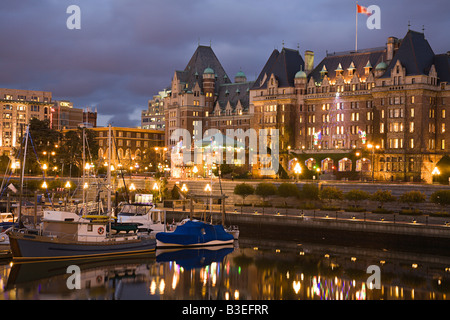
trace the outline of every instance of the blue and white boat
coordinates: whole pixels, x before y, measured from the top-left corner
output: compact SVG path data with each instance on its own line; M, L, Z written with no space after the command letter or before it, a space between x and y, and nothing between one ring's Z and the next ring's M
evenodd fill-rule
M160 232L156 234L156 248L181 247L194 247L211 246L231 244L234 242L234 236L225 231L223 225L213 225L205 222L188 220L188 221L181 225L177 226L173 232Z

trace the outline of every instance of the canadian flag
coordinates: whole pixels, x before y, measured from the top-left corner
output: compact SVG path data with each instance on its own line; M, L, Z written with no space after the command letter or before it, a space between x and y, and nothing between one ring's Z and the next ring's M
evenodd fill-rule
M368 8L366 7L361 6L357 4L357 13L367 14L365 15L370 16L372 13L368 11Z

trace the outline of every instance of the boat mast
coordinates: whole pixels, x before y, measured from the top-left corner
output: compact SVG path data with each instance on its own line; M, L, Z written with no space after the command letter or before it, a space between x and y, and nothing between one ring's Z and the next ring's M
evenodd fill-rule
M83 210L83 214L87 214L85 212L86 208L85 199L85 129L83 126L82 133L83 146L82 149L82 173L83 171L82 178L82 194Z
M20 184L19 205L19 210L18 214L19 228L23 228L24 226L21 217L22 204L23 186L24 174L25 164L27 149L29 131L29 127L28 125L26 131L25 148L23 149L23 124L21 124L21 148L23 151L24 150L23 160L21 164L20 179Z
M112 148L111 141L111 124L109 124L108 127L108 157L107 178L107 210L109 218L108 221L109 221L109 225L110 235L111 233L111 218L112 214L111 203L111 152L111 146Z
M107 209L110 214L111 211L111 153L112 155L111 148L111 124L109 124L108 129L108 158L107 177Z

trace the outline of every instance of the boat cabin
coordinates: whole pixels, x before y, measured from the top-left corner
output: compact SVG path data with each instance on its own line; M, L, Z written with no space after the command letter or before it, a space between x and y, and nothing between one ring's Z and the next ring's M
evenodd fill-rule
M0 223L5 222L15 222L17 221L17 217L13 217L15 216L11 213L9 212L5 213L0 213Z
M84 241L95 242L104 241L106 237L106 223L93 221L84 218L72 212L54 211L48 210L50 211L44 211L43 224L43 229L44 233L53 235L60 239L66 239L72 241Z
M160 210L154 209L154 205L135 203L130 204L124 203L119 205L118 222L133 220L137 219L140 220L146 220L151 222L154 224L160 223L164 223L164 212ZM130 219L134 217L136 219Z

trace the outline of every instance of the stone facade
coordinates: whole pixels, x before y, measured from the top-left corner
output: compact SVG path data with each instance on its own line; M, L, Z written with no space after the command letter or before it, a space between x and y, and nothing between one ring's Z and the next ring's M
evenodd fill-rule
M273 51L256 80L249 83L242 73L232 83L211 48L199 46L184 71L176 71L172 80L171 91L165 101L166 143L169 149L177 145L179 139L171 140L171 134L178 128L186 129L194 137L210 129L217 129L225 134L226 129L279 129L280 163L285 171L292 174L292 161L299 161L312 178L349 179L370 179L382 181L402 181L431 182L433 170L440 159L449 152L448 108L450 95L448 83L450 79L450 53L435 54L422 33L409 30L403 39L388 37L386 46L370 49L337 53L328 53L314 68L314 52L307 50L303 59L299 51L286 48ZM250 170L257 176L262 164L255 162ZM202 131L198 132L198 126L200 122Z
M50 119L51 115L51 109L53 105L51 92L29 90L9 89L2 88L0 91L0 101L2 116L0 143L0 153L10 156L13 156L14 149L20 146L21 135L25 133L26 126L31 118L36 118L40 120Z

